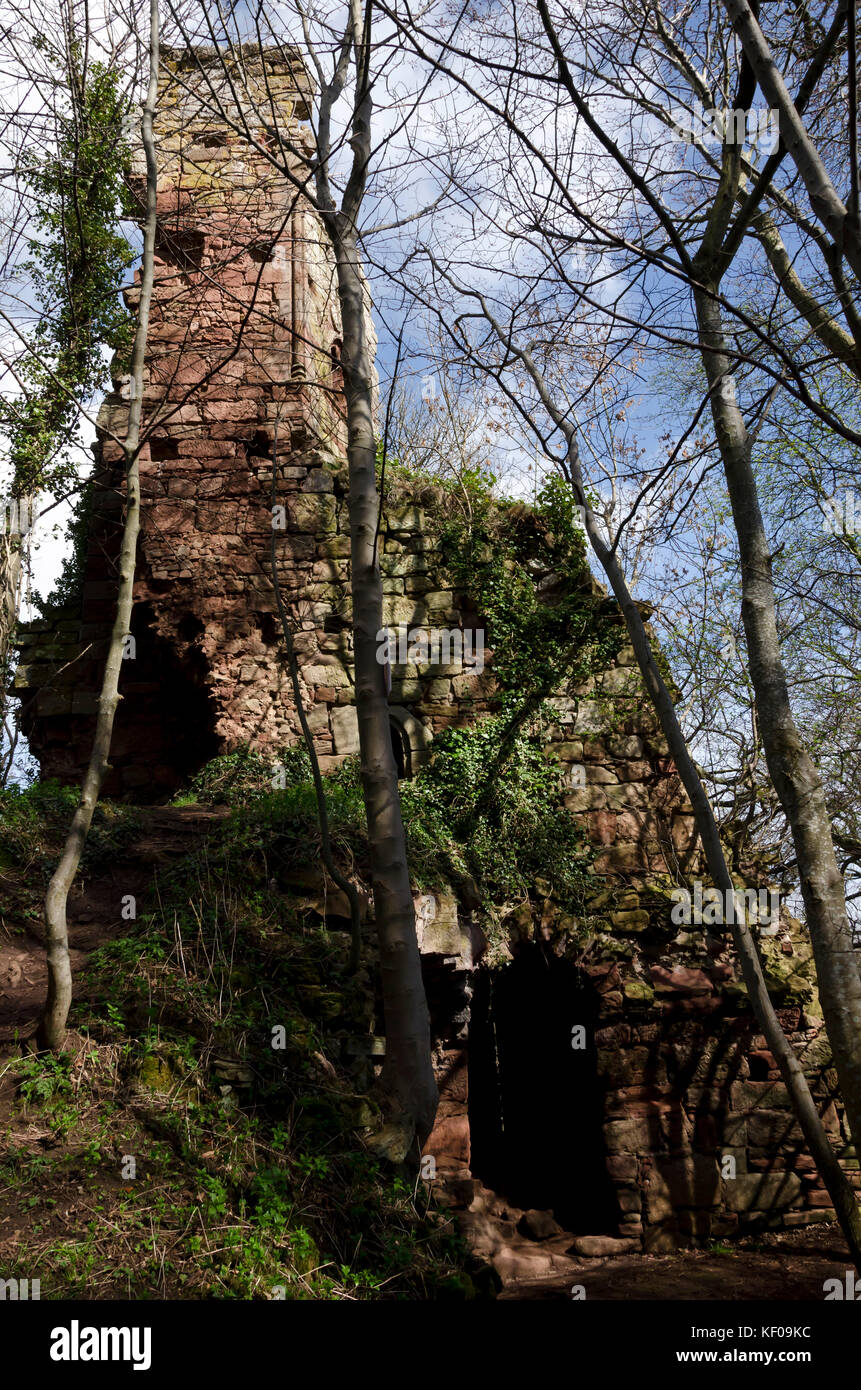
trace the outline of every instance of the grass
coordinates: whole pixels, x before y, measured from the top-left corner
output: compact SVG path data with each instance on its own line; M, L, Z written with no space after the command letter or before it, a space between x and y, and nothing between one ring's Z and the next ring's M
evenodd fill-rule
M366 1061L346 1064L342 1042L373 1030L373 963L356 978L347 975L348 932L332 931L286 881L314 856L301 790L250 810L242 805L191 853L157 874L137 919L90 957L73 1013L67 1049L61 1056L13 1054L0 1064L0 1232L1 1277L40 1278L42 1298L421 1299L473 1297L492 1289L423 1184L381 1167L363 1146L362 1135L374 1118ZM66 811L65 797L42 791L15 803L12 829L1 840L18 867L5 874L23 884L20 868L48 863ZM120 807L105 813L104 828L114 846L129 846L140 813ZM337 831L342 855L361 854L361 838L343 818ZM98 874L97 855L86 872Z

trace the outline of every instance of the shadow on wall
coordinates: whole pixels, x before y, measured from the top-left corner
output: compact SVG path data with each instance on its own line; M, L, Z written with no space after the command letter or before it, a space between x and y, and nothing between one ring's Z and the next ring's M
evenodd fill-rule
M215 711L210 691L206 688L207 661L194 640L204 628L191 614L180 624L180 635L185 645L181 651L157 635L151 603L136 604L130 628L135 639L135 658L124 662L120 686L122 697L117 713L111 756L114 772L105 789L109 795L125 795L142 802L161 799L174 793L221 750L215 730Z
M534 943L520 947L512 963L497 971L478 970L474 980L469 1057L469 1107L472 1173L486 1185L520 1208L551 1209L562 1227L579 1235L616 1231L618 1210L614 1189L607 1173L602 1128L604 1117L594 1038L599 1003L592 985L584 983L576 968ZM572 1048L572 1031L579 1025L585 1029L586 1048Z

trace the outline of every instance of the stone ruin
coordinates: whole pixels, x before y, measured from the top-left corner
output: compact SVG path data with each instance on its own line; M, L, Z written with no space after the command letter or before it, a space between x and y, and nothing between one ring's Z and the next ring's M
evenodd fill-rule
M567 918L540 878L530 901L508 915L505 940L488 952L469 894L417 894L417 929L426 972L442 1103L426 1152L467 1202L479 1182L519 1207L549 1210L590 1249L668 1250L764 1223L791 1227L834 1218L725 942L672 922L670 890L697 870L691 810L650 712L629 647L600 677L556 699L560 722L547 737L569 777L566 805L588 831L595 849L595 890L583 920ZM107 793L146 803L168 798L213 755L245 744L265 752L296 742L300 735L284 660L270 565L273 470L284 527L274 532L279 580L294 624L304 700L323 769L329 771L358 748L353 686L344 404L340 364L340 323L332 263L319 219L265 160L267 130L256 130L258 150L206 114L199 99L200 59L177 52L164 55L157 124L159 233L144 405L150 432L141 460L143 502L133 620L135 658L125 663ZM22 702L22 727L46 777L75 781L88 757L105 647L114 609L115 561L122 518L121 451L111 435L126 419L129 379L117 378L99 413L92 504L82 524L77 591L52 617L24 629L15 689ZM387 624L462 630L484 626L470 595L451 588L423 507L409 503L388 510L381 554ZM401 776L415 775L438 731L479 718L493 707L493 674L453 659L433 666L394 665L390 701L393 746ZM802 1056L829 1133L857 1183L858 1163L848 1141L813 983L809 944L786 914L760 948L783 1026ZM306 122L309 88L297 53L242 50L245 80L275 99L299 153L313 150ZM607 623L620 618L607 600Z

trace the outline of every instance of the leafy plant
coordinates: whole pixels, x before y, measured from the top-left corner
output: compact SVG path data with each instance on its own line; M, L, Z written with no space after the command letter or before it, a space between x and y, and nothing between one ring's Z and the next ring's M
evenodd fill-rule
M511 743L509 755L488 782L488 769L494 766L501 736L510 728L510 696L500 712L469 728L453 728L441 733L433 743L430 761L415 780L401 785L413 869L426 881L451 879L453 867L477 879L488 901L499 904L527 897L538 873L552 884L554 896L563 904L577 904L592 856L589 844L573 817L563 808L561 769L548 757L540 732L518 731Z
M522 503L499 502L487 491L477 489L471 517L454 515L439 517L441 553L454 585L469 595L488 625L488 640L493 650L493 674L504 693L517 695L522 707L532 708L566 681L582 680L607 666L622 643L622 629L608 622L605 602L594 593L573 496L561 477L547 481L533 509Z
M188 797L200 802L238 807L251 805L269 798L280 782L285 787L294 787L310 780L310 762L304 745L295 745L266 756L246 746L212 760L191 780Z
M24 150L20 157L21 173L34 197L33 233L28 242L29 259L18 268L30 278L40 314L18 373L26 392L23 399L0 404L0 424L7 431L16 492L27 494L47 486L55 489L76 480L66 452L77 431L79 402L88 398L104 383L106 368L103 346L122 355L129 350L131 321L119 295L119 286L135 255L117 228L119 216L132 211L123 179L129 150L123 133L126 104L119 87L118 72L98 62L86 64L82 50L74 45L68 55L56 50L44 35L40 44L61 69L68 66L70 108L58 115L56 144L40 151Z
M21 1060L15 1067L19 1080L19 1093L25 1104L38 1104L45 1106L71 1093L71 1082L69 1074L70 1058L65 1054L39 1053Z

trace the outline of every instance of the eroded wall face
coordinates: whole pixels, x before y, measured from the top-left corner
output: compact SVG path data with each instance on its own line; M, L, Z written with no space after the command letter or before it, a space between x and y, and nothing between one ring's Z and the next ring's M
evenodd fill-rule
M198 73L167 55L157 119L159 224L151 324L147 347L141 475L143 502L130 650L124 663L108 793L146 800L169 794L210 757L244 744L274 752L301 737L286 668L273 577L273 557L301 668L302 693L324 771L357 750L349 572L350 548L340 316L332 261L322 225L295 185L266 160L269 134L249 120L258 149L201 109L196 93L207 86ZM81 590L65 611L25 632L16 688L24 705L24 728L45 776L78 779L86 763L115 597L115 564L122 524L121 438L127 421L129 382L119 377L100 411L94 496L86 527ZM405 773L417 770L433 732L488 705L481 670L444 647L419 673L409 659L392 659L393 739ZM421 510L407 505L391 511L381 544L386 624L444 626L450 633L476 621L467 601L445 588ZM265 83L280 109L285 137L310 155L301 82L292 63L268 58ZM247 80L262 89L264 70L248 59ZM296 178L308 174L297 157Z
M324 628L324 609L314 601L322 571L337 575L345 564L334 478L344 456L343 390L338 362L340 321L322 229L297 189L265 157L268 135L252 114L251 132L259 150L201 107L206 77L168 54L162 73L156 129L159 171L155 282L146 357L144 419L147 442L140 456L143 502L132 635L135 645L124 665L110 790L145 797L169 791L193 765L244 740L263 744L290 740L294 727L276 643L270 546L275 535L278 574L298 618L303 655L315 650L311 634ZM129 379L118 378L100 411L97 476L80 598L50 631L30 632L17 682L26 703L25 727L46 776L74 777L86 759L105 646L115 602L115 560L122 521L121 446L129 403ZM266 69L247 60L246 79L265 110L264 85L279 109L285 135L307 151L299 70L289 61L268 59ZM272 532L272 471L284 527Z
M806 1147L774 1059L754 1019L729 936L710 905L688 803L648 711L625 698L635 678L623 648L615 665L565 702L553 740L573 783L565 804L589 828L595 852L592 888L576 914L565 911L553 898L550 882L536 879L528 902L509 911L490 941L475 940L475 914L449 900L439 911L444 930L421 933L431 988L456 999L455 980L471 997L468 1036L456 1011L448 1031L437 1025L440 1110L425 1152L467 1209L480 1185L501 1194L512 1208L550 1209L565 1228L584 1238L582 1254L641 1249L658 1253L763 1227L797 1228L836 1218L827 1192ZM824 1125L852 1184L861 1189L861 1174L845 1118L817 996L811 946L805 930L769 892L758 897L759 926L754 926L767 983L782 1025L807 1074ZM444 989L435 983L448 970Z
M581 1223L589 1192L600 1191L600 1229L656 1247L728 1231L769 1206L797 1225L827 1211L827 1199L800 1144L774 1064L749 1017L727 946L671 924L669 887L696 872L691 811L647 707L628 648L604 673L557 699L558 722L546 731L568 779L566 807L581 820L595 847L595 891L579 921L566 915L540 881L510 921L494 962L464 902L417 899L417 924L434 1010L435 1060L443 1097L429 1149L441 1172L476 1174L528 1197L534 1172L536 1201L561 1202L563 1219ZM299 739L273 590L272 555L295 634L304 700L324 771L357 750L349 575L350 548L339 310L325 236L311 209L266 158L268 134L251 119L257 150L199 108L194 70L168 54L159 113L159 238L144 401L147 442L141 460L143 511L130 650L124 665L108 792L146 801L169 795L214 754L248 743L272 754ZM46 777L75 780L86 763L115 597L115 562L122 523L121 448L128 406L128 382L118 378L101 411L92 512L87 521L80 595L52 622L30 626L16 683L24 705L23 726ZM434 733L478 718L493 705L492 653L483 671L457 647L420 662L396 650L390 670L393 735L405 775L418 770ZM484 616L449 586L427 514L406 502L388 511L381 547L385 622L396 629L477 633ZM791 980L784 1024L807 1058L829 1130L840 1144L842 1117L830 1100L827 1051L807 980L795 992ZM295 62L268 62L266 81L299 150L303 148L304 81ZM519 952L559 965L556 993L539 1000L516 961ZM807 966L801 937L785 933L770 944L775 970ZM585 1009L586 1052L574 1058L570 1032ZM481 1029L504 1033L503 1053L490 1057ZM508 971L502 999L484 998L492 975ZM509 1140L492 1138L504 1117L492 1094L506 1098ZM472 997L482 1013L469 1051ZM249 80L263 83L263 70L248 57Z
M438 1026L437 1072L441 1095L437 1124L424 1149L457 1201L468 1209L482 1186L500 1194L511 1209L551 1210L563 1228L585 1239L580 1254L606 1254L639 1249L659 1253L761 1228L796 1228L836 1219L829 1196L809 1154L774 1059L754 1019L726 933L672 923L666 877L606 869L596 876L595 900L575 922L537 889L530 907L510 922L507 949L482 965L482 947L469 938L469 913L463 916L463 955L452 957L451 925L427 975L439 998L455 997L456 979L471 999L468 1034L456 1013L448 1031ZM775 935L760 938L766 973L781 1023L804 1068L827 1132L854 1187L861 1182L816 995L809 943L801 926L785 915ZM443 989L436 983L445 964L451 973ZM604 918L587 925L591 906Z

